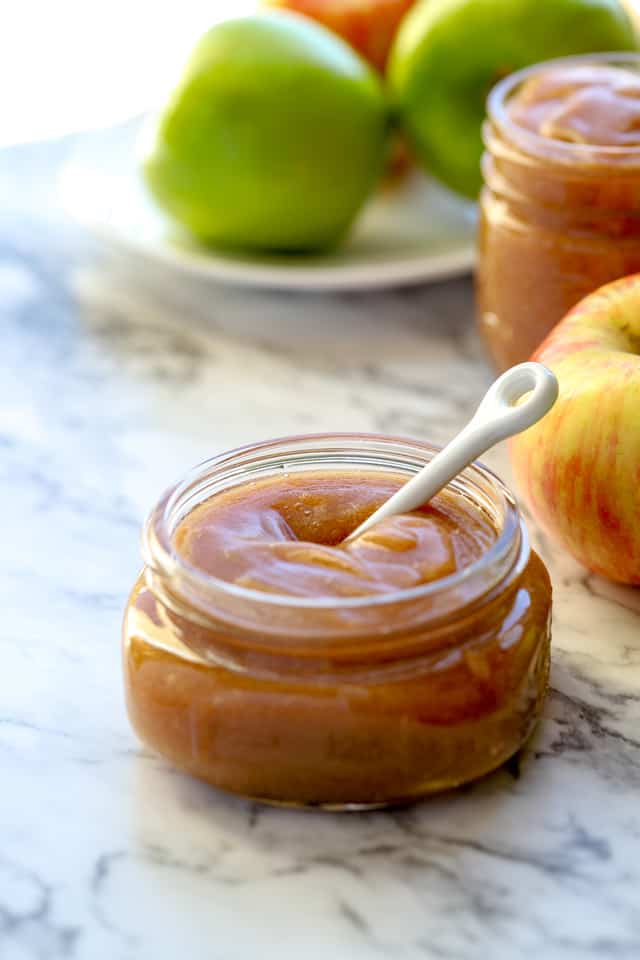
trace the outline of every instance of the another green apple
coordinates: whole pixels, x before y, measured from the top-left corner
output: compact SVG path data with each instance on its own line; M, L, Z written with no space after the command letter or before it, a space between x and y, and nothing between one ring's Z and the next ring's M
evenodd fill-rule
M622 583L640 585L640 273L611 283L586 297L557 325L532 357L551 368L559 379L560 395L554 407L540 422L511 441L511 457L518 488L539 525L589 569Z
M617 0L421 0L405 18L396 37L388 70L392 91L402 123L411 138L417 156L432 173L457 192L476 198L481 186L480 159L482 151L481 130L487 96L492 86L502 77L522 67L559 56L600 51L636 49L637 39L629 16Z
M203 240L221 246L278 250L312 250L334 245L345 233L372 188L383 165L387 125L387 103L377 75L344 41L310 20L299 15L275 12L221 22L204 35L197 45L180 82L159 119L144 159L144 177L161 208Z

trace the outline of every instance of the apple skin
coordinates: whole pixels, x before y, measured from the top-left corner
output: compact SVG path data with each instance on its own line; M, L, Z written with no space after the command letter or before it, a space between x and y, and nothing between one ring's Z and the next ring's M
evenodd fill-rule
M379 76L347 43L311 19L285 11L264 11L260 14L219 22L201 37L164 109L148 129L141 145L142 172L148 189L160 208L204 243L223 248L291 252L329 249L341 241L374 187L384 166L388 131L388 104Z
M416 157L427 170L453 190L474 199L478 196L482 183L480 160L483 149L481 131L487 94L500 78L530 64L572 54L636 49L638 41L626 9L616 0L419 0L403 20L392 46L387 73L395 107Z
M587 568L612 580L640 586L640 273L609 283L580 301L550 333L531 358L551 368L559 380L560 392L556 404L540 422L510 441L510 451L517 489L541 528Z
M366 60L380 72L384 72L389 52L400 22L415 0L263 0L266 6L285 8L302 14L315 20L339 35L353 46Z

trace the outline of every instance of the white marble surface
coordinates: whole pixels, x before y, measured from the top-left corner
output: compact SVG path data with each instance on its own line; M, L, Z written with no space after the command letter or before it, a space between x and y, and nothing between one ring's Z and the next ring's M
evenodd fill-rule
M468 281L375 296L302 297L182 285L174 279L92 261L86 241L63 224L47 200L51 170L68 146L20 148L0 155L0 187L7 202L0 228L0 472L2 488L0 727L0 957L4 960L174 960L375 960L640 958L640 596L590 576L537 537L555 588L552 688L541 725L522 761L474 786L401 812L341 816L276 811L229 798L178 774L138 745L125 716L120 678L119 627L125 596L138 568L138 532L143 516L163 487L194 462L234 444L293 431L372 428L443 441L462 423L489 379L471 323L471 293ZM503 454L489 460L507 473Z

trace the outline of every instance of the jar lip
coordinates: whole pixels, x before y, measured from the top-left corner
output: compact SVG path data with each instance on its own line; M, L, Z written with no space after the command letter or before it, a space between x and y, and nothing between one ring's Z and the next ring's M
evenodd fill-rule
M627 66L640 74L640 52L628 51L620 52L597 52L556 58L534 64L507 75L493 87L487 98L487 118L497 126L498 130L526 152L545 159L574 162L579 159L588 160L604 160L625 159L640 162L640 146L571 143L546 137L529 130L512 121L507 110L508 101L516 88L532 76L558 66L585 66L589 65L622 67Z
M322 596L316 597L301 597L270 593L240 586L213 576L186 562L172 546L171 514L180 498L193 482L227 463L231 463L248 454L259 454L284 445L309 444L311 449L322 448L322 444L339 444L352 451L356 462L358 444L361 452L377 445L398 446L418 454L435 455L441 448L435 445L405 437L366 433L339 433L319 433L287 436L242 446L205 460L190 470L182 481L169 488L149 516L143 532L143 553L146 564L163 575L184 577L190 586L205 592L214 590L226 596L261 604L265 608L299 610L358 609L371 608L434 597L465 584L486 567L506 561L516 539L527 558L529 550L527 534L514 497L501 479L482 463L475 462L460 475L483 480L497 495L504 512L504 523L494 543L475 561L463 569L440 579L415 587L379 594L351 597Z

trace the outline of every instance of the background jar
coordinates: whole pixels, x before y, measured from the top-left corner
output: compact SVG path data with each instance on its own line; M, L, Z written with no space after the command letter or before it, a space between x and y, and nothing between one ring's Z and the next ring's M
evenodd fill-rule
M173 530L193 508L219 491L248 480L308 471L340 471L385 472L412 476L433 456L437 449L421 443L369 435L322 435L284 439L248 447L208 461L164 496L149 518L144 533L145 567L132 592L124 621L124 671L129 714L141 739L173 763L219 787L267 802L345 808L373 807L402 802L467 781L499 766L524 743L537 719L547 687L551 587L543 564L530 550L524 525L510 492L488 471L475 465L454 481L450 490L489 517L497 532L496 542L473 564L439 581L390 594L342 598L302 598L263 593L221 581L187 565L172 548Z
M508 115L509 100L528 79L557 66L612 66L640 72L640 54L619 53L569 57L537 65L509 76L495 87L488 99L488 117L484 125L483 188L480 198L477 277L477 313L479 326L495 366L500 370L527 359L549 331L584 296L605 283L640 270L640 146L597 146L549 139L515 124Z

